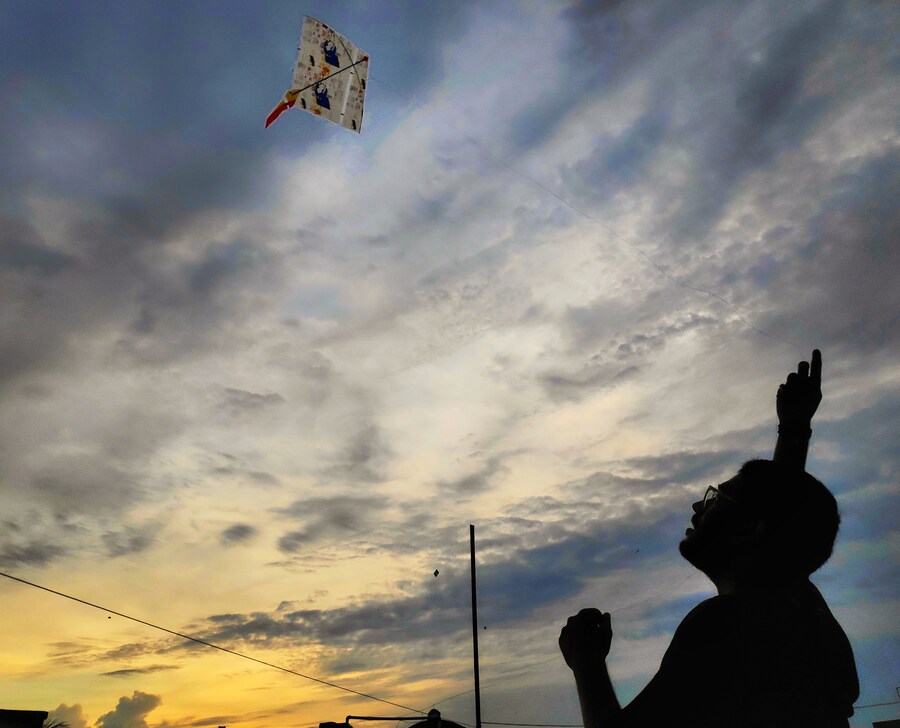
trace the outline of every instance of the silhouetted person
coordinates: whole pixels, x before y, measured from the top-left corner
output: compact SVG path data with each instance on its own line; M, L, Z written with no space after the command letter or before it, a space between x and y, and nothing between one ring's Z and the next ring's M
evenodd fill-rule
M828 728L847 725L860 689L853 654L848 639L809 577L830 557L840 521L835 499L824 485L804 471L812 418L821 400L821 354L813 352L812 367L804 361L778 390L779 435L772 461L756 460L746 463L732 479L707 489L693 506L694 516L679 549L684 558L708 576L716 586L719 595L698 604L680 623L655 675L641 693L624 708L619 705L605 664L612 638L610 614L587 608L569 619L559 638L560 649L575 675L585 728L665 727L706 728Z

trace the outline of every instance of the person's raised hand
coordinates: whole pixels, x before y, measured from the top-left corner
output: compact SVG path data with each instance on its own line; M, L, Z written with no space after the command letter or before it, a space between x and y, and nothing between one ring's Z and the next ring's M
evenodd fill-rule
M802 360L798 365L797 371L789 374L784 384L779 386L776 399L776 409L780 427L785 428L809 429L812 419L822 399L821 382L822 359L820 350L813 350L811 363Z
M594 608L586 608L568 619L560 634L559 645L566 662L573 671L584 671L596 669L603 664L610 650L612 636L611 615Z

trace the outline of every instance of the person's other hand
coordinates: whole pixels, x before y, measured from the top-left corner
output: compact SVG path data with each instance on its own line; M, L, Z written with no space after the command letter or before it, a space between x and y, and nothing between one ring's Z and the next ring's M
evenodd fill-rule
M560 634L559 645L566 662L573 671L579 671L595 669L602 665L609 653L612 639L611 615L594 608L586 608L568 619Z
M821 382L822 359L820 350L813 350L811 366L806 360L798 363L797 371L789 374L785 383L779 386L776 399L776 409L780 426L788 428L809 428L812 419L822 399Z

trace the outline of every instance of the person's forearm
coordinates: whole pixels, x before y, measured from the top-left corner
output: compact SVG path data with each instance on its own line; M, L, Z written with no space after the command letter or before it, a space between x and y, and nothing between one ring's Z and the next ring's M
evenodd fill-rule
M809 425L803 426L780 426L773 456L773 460L803 470L805 469L811 432Z
M618 715L621 709L604 662L601 667L587 671L575 671L575 677L583 718L584 728L608 728L613 718Z

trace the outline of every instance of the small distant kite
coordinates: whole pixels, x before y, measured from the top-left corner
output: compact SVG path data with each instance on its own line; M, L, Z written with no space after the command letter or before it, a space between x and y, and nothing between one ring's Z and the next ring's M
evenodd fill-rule
M434 577L436 578L439 574L440 573L439 570L435 569L435 571L433 573Z
M266 119L266 128L276 120L284 111L297 105L301 108L358 133L361 131L364 100L368 74L368 55L349 40L321 22L307 16L303 22L298 54L293 73L292 88L285 93L283 99L272 111Z

